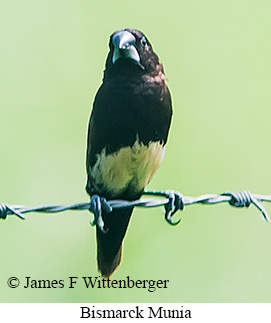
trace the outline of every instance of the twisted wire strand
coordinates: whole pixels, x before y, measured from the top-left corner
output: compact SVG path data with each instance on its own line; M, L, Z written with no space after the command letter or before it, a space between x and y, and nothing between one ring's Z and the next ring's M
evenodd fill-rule
M146 191L144 195L159 195L163 197L163 199L151 198L143 198L139 200L132 201L120 200L110 200L108 201L102 200L102 206L105 211L109 213L114 209L122 208L141 207L147 208L164 206L166 214L168 211L172 215L178 210L183 210L185 206L196 204L200 204L204 205L211 204L228 203L232 206L237 207L248 207L252 204L261 212L265 220L269 222L269 216L262 204L259 202L271 202L271 195L266 195L252 194L248 191L232 192L227 192L220 194L207 194L196 197L188 196L184 196L175 192L174 193L178 198L173 198L172 191ZM8 215L15 215L23 220L27 218L22 214L31 212L46 213L56 213L70 210L74 210L78 211L83 210L88 210L92 211L90 202L88 203L77 203L69 205L49 205L32 207L21 205L10 205L6 203L0 203L0 219L6 219Z

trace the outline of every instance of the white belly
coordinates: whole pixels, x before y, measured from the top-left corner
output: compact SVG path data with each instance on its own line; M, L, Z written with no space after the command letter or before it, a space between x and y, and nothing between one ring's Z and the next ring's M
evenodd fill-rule
M101 151L101 154L97 155L97 160L94 166L89 171L95 182L94 187L105 187L108 192L114 197L122 193L129 187L129 190L133 190L137 193L144 189L151 179L159 167L164 155L165 147L159 142L153 142L146 146L136 141L132 147L125 147L114 153L107 156L105 148Z

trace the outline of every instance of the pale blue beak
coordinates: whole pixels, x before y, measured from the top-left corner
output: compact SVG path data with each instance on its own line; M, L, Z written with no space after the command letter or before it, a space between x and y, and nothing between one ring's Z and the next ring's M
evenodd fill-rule
M135 60L136 62L140 62L140 57L137 50L136 49L135 44L136 40L135 38L130 32L126 31L118 31L113 37L112 42L114 46L114 49L112 61L114 64L118 59L123 58L129 58Z

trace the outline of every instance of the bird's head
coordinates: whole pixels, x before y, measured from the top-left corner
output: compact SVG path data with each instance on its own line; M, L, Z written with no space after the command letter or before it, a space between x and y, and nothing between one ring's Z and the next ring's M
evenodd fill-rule
M139 69L142 73L157 74L164 71L161 63L158 57L154 52L150 43L146 36L140 31L135 29L126 28L115 32L110 36L109 46L110 50L106 62L106 70L109 71L117 66L122 66L122 68L134 66Z

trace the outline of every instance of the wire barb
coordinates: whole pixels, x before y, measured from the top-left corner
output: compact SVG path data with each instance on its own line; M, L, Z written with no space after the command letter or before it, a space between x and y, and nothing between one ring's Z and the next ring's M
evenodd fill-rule
M172 216L179 210L183 210L185 206L196 204L200 204L204 205L209 204L215 204L227 202L234 207L248 207L252 204L260 211L267 222L270 220L267 212L260 202L271 202L271 195L263 195L253 194L248 191L232 192L227 192L220 194L207 194L197 197L183 196L180 192L168 190L169 191L148 191L144 192L144 195L160 196L163 199L153 198L143 198L139 200L132 201L120 200L107 200L97 195L92 197L90 203L78 203L70 205L52 205L32 207L21 205L10 205L6 203L0 203L0 219L6 219L8 215L14 214L21 219L26 219L23 213L37 212L42 213L56 213L71 210L88 210L94 214L94 219L91 225L97 225L106 233L102 216L102 212L110 213L114 209L122 208L141 207L147 208L150 207L164 207L165 211L165 218L168 223L172 225L177 225L182 220L173 221Z
M222 195L230 197L229 204L236 207L248 207L252 204L254 204L261 212L267 222L270 220L268 214L265 209L252 194L248 191L241 191L239 192L226 192L222 194Z
M18 211L17 211L12 207L8 204L4 202L2 203L0 203L0 219L6 219L7 215L9 214L13 214L20 218L21 219L27 219Z

